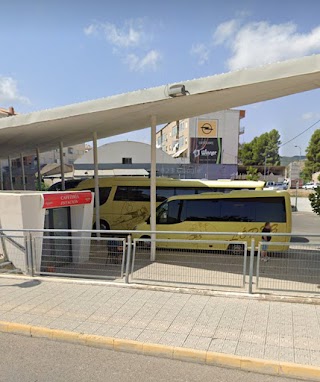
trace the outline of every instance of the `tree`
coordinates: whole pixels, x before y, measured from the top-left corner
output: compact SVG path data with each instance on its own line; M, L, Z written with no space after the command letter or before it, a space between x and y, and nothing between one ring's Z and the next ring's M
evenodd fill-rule
M269 133L265 133L259 136L254 138L250 143L246 143L240 146L239 151L239 158L242 164L246 166L258 165L262 166L266 163L268 165L280 165L279 147L281 143L279 134L277 130L273 129Z
M320 187L317 187L313 193L309 195L309 199L311 203L312 210L318 215L320 216Z
M304 168L301 174L301 176L305 182L310 181L312 178L312 174L318 171L320 171L320 129L316 129L311 138L308 146L306 150L306 159Z
M249 180L257 181L259 178L259 177L258 173L257 168L249 167L247 170L247 172L246 179Z

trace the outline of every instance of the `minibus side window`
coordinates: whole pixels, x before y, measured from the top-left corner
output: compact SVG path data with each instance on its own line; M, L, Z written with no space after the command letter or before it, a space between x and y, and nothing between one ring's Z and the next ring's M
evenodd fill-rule
M169 198L169 197L174 196L174 188L172 187L157 187L156 192L157 193L156 200L158 202L162 202Z
M199 200L185 200L185 207L182 211L181 216L181 221L210 221L217 220L219 213L219 204L217 199L203 199Z
M221 221L262 222L268 221L275 222L286 222L286 218L285 199L282 197L268 197L264 198L248 198L226 199L220 199L221 213Z
M115 193L114 198L115 201L138 201L149 202L150 200L150 187L128 186L118 186Z
M111 191L111 187L100 187L99 190L99 204L100 206L106 203L107 200ZM93 192L95 192L95 188L90 188L89 190ZM94 201L94 207L95 205L95 199Z

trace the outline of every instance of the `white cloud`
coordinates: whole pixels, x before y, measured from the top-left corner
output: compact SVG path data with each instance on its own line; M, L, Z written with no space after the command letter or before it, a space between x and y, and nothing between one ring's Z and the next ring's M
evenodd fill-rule
M209 57L210 50L206 45L202 43L197 43L199 44L194 44L191 49L191 54L197 57L199 65L203 65L204 64L208 61Z
M311 112L307 112L302 115L302 119L305 120L312 120L319 119L320 115L319 113Z
M90 25L84 29L84 33L89 36L94 35L102 34L109 43L114 46L120 48L127 48L137 46L145 39L145 34L141 22L138 20L134 21L128 21L124 23L123 27L118 27L114 24L108 22L104 23L99 23L97 22Z
M229 21L222 23L217 27L215 33L214 31L213 39L215 44L221 44L231 37L235 32L237 27L238 27L239 23L237 20L229 20Z
M84 28L84 31L85 35L89 35L88 36L97 34L98 33L98 29L99 29L97 24L92 24L88 26L89 27Z
M87 36L93 35L98 36L103 36L105 39L113 48L112 53L121 57L122 61L129 66L130 71L138 71L142 72L146 70L156 70L161 59L161 55L159 51L149 46L152 36L150 33L145 33L143 23L141 19L126 21L121 28L109 22L103 23L94 23L83 29Z
M19 102L27 104L31 103L30 102L30 100L26 97L20 95L18 90L17 87L17 83L13 78L9 77L0 77L0 102L2 103L15 102Z
M303 56L315 53L320 51L320 27L315 28L309 33L302 34L297 32L297 26L293 23L273 25L266 22L254 22L246 24L236 29L234 27L234 19L228 23L224 23L219 25L214 35L214 43L219 44L224 43L231 51L232 55L227 62L228 68L234 70L246 67L252 67L270 63Z
M140 58L135 54L130 54L126 57L125 62L128 64L131 71L138 71L142 72L149 69L156 70L159 62L161 58L161 56L159 52L155 50L150 50L144 57Z

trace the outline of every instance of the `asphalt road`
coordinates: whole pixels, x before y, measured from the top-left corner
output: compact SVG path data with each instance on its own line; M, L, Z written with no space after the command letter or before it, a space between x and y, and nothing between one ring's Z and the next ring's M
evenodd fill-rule
M296 234L319 234L320 236L320 216L319 216L312 212L301 212L297 211L299 212L293 212L292 215L292 232Z
M27 337L11 334L0 333L0 347L1 351L0 364L0 380L8 382L86 382L90 381L99 382L113 381L122 382L213 382L290 382L299 380L271 376L235 370L159 358L128 353L124 353L95 348L52 341L45 339Z

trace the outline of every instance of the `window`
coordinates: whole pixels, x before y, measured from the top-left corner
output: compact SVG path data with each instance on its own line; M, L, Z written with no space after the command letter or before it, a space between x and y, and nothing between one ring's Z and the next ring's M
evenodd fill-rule
M150 189L149 187L127 186L118 186L114 197L114 200L123 201L150 201Z
M73 147L68 147L68 154L74 154L74 150Z
M179 147L180 149L184 146L185 140L183 136L179 138Z
M185 200L184 207L181 214L181 221L215 221L217 216L219 215L219 199L204 199L202 200Z
M111 187L100 187L99 190L99 204L100 206L106 203L110 193L111 189ZM93 192L95 192L95 188L90 188L89 190ZM95 205L95 199L94 201L94 207Z
M132 158L122 158L122 164L132 164Z
M172 129L172 137L176 137L177 133L177 126L174 126Z
M261 198L213 199L191 200L185 200L181 215L181 221L214 221L237 222L264 222L268 221L277 222L286 222L286 217L285 202L284 198L278 197L272 197L268 198Z
M179 217L180 213L180 209L183 203L183 201L179 200L175 200L168 203L164 203L158 207L157 212L157 224L175 224L180 222L180 218Z

